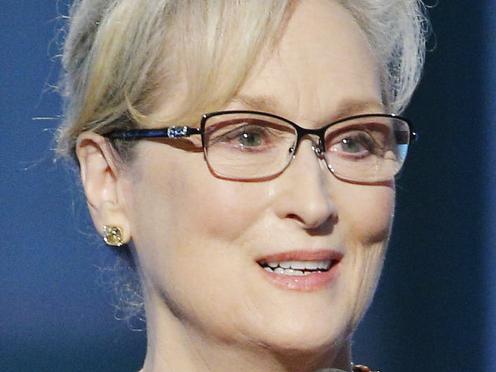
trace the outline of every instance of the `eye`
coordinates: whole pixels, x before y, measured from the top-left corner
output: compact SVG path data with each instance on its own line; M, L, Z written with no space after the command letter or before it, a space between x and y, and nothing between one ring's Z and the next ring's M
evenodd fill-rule
M327 148L330 152L346 157L357 160L364 158L370 155L377 154L380 150L380 146L368 132L361 130L355 130L339 134L329 140Z
M224 127L223 133L216 137L215 142L227 144L245 150L257 150L270 145L271 141L271 135L268 129L257 124L239 124Z
M229 122L216 128L210 135L210 146L216 146L221 145L242 151L264 151L272 147L277 144L278 131L271 127L270 123L262 123L244 120L244 121Z
M236 113L215 116L205 124L205 133L204 138L209 156L222 154L225 158L232 156L245 156L250 157L252 161L255 156L268 156L267 161L283 158L286 160L288 156L288 149L295 145L297 134L292 125L276 118L266 117L259 114L240 116Z
M236 130L227 137L231 140L233 140L239 144L244 147L253 147L262 146L266 142L267 138L267 134L262 128L258 126L251 125L240 128Z

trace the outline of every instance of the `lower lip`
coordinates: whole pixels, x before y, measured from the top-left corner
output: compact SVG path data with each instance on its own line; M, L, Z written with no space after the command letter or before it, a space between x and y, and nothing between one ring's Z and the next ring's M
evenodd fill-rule
M305 275L294 276L279 274L265 270L263 267L259 266L265 277L272 283L281 288L299 291L313 291L329 287L337 278L339 274L339 263L335 263L328 271L322 272L317 272Z

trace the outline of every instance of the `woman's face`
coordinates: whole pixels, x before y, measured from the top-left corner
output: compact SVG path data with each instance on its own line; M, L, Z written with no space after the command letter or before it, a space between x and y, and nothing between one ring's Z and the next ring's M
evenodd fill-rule
M365 310L373 293L382 264L394 206L394 182L377 185L364 185L342 181L334 177L313 151L311 138L302 141L296 157L284 173L272 179L259 182L228 181L216 177L209 170L201 153L153 141L141 141L130 170L126 198L132 235L144 279L149 320L175 319L198 339L211 339L223 342L266 346L281 350L323 348L346 340ZM285 117L307 128L318 128L340 117L363 113L383 112L377 66L364 35L349 14L335 2L314 0L299 3L276 50L254 68L250 77L230 106L221 109L254 109L268 111ZM283 274L268 274L259 263L269 261L302 261L307 264L331 260L333 265L328 274L306 280Z

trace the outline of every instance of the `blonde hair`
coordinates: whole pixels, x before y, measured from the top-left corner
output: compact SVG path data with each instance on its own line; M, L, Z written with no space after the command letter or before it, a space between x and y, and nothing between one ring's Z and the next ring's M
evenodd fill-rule
M171 111L174 116L167 119L187 122L202 111L221 108L233 98L245 80L261 51L265 48L275 45L287 19L300 0L75 0L70 11L62 61L64 70L61 86L65 101L64 120L57 135L57 150L59 155L75 158L74 151L77 138L83 131L108 132L115 128L128 128L140 125L148 119L157 105L166 105L176 97L178 84L183 83L187 90L182 99ZM336 0L350 11L368 38L370 45L382 67L381 76L384 102L390 111L399 113L406 107L419 80L424 59L426 24L421 0ZM119 307L127 318L141 314L143 305L138 277L130 258L118 261L114 271L121 273L114 278L118 296Z
M351 12L367 36L372 50L376 55L378 61L382 62L382 83L384 100L391 113L401 113L408 104L420 79L424 62L426 37L429 27L424 11L423 3L419 0L338 0L342 5Z
M234 95L245 79L259 52L270 40L274 41L287 11L287 0L263 0L246 1L218 0L208 1L186 0L77 0L72 6L69 18L69 29L63 53L63 65L65 72L62 82L62 90L66 100L64 120L58 136L58 152L65 155L74 153L75 140L82 131L105 132L117 126L132 126L143 121L157 103L158 96L166 103L174 94L180 79L184 79L188 90L179 105L174 108L175 120L185 119L207 107L222 106Z
M188 90L179 105L172 110L175 114L174 120L187 120L210 107L218 109L227 103L236 93L248 74L262 48L275 41L296 0L75 0L68 18L68 34L65 41L62 60L64 71L61 87L65 99L64 120L57 135L57 150L60 155L74 155L75 144L79 134L85 131L107 132L117 127L133 127L143 122L161 97L163 105L173 96L180 79L184 79ZM399 113L406 107L418 82L424 58L425 21L420 0L338 0L341 4L351 12L365 33L383 68L382 78L384 99L389 111Z

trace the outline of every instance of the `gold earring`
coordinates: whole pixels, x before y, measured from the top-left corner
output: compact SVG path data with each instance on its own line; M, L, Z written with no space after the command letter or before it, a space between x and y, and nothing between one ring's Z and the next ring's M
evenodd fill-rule
M110 246L119 247L125 244L124 242L122 229L120 227L114 226L104 225L103 230L103 238L106 244Z

